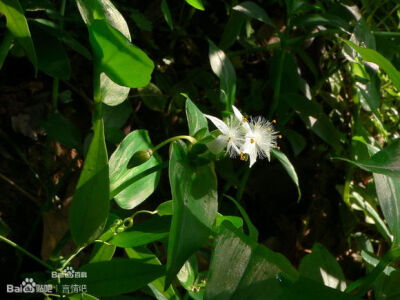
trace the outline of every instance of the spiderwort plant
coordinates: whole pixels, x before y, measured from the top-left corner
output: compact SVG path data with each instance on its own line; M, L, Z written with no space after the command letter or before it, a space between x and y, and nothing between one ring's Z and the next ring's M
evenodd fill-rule
M249 158L251 168L253 166L257 159L270 158L271 149L277 148L277 138L282 136L277 134L271 122L260 116L254 117L250 117L250 121L234 106L232 106L234 114L229 116L226 121L226 123L219 119L209 115L205 115L217 128L221 134L208 144L209 149L214 153L219 153L226 148L227 154L232 158L239 156L241 160L245 160Z

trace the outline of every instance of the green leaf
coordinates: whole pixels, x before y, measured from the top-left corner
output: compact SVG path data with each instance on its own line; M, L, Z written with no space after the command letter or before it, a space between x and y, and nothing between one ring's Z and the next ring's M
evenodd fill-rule
M208 130L208 123L204 115L190 99L185 94L186 98L186 114L189 130L189 135L194 136L201 130L204 129L206 130L204 134L204 135L208 135L209 131Z
M107 20L108 23L117 30L121 32L130 42L131 38L127 23L121 14L109 0L77 0L77 5L83 19L88 26L96 19ZM101 86L101 96L102 102L113 106L122 103L128 96L130 88L116 84L106 74L102 73L100 76Z
M74 242L79 246L89 243L98 237L104 228L107 219L109 208L109 188L108 165L108 159L104 136L103 121L100 119L94 122L94 134L84 164L83 169L78 182L70 208L70 213L69 217L70 229Z
M203 6L202 0L185 0L188 4L199 10L204 10L204 4Z
M296 171L291 163L285 154L280 151L276 149L271 149L271 153L273 157L277 158L282 165L285 169L292 180L295 184L297 188L298 194L298 201L300 200L301 196L301 191L300 189L298 177Z
M156 111L164 111L167 101L166 97L164 96L162 92L155 84L151 83L149 83L146 87L138 89L138 92L143 102L148 108L153 110Z
M72 122L58 113L48 114L47 120L41 122L42 127L44 128L48 136L53 139L70 148L74 148L80 150L82 145L82 137L80 132Z
M161 4L161 8L164 18L171 30L173 30L173 22L169 8L167 1L168 0L162 0Z
M244 14L240 13L237 11L232 11L231 15L229 19L224 28L224 30L219 44L221 49L225 50L229 48L234 44L241 32L246 22L247 18Z
M250 239L228 222L224 222L221 227L221 231L218 236L212 256L204 300L217 299L271 299L283 291L280 285L280 276L284 276L293 282L297 279L298 273L283 255L274 252Z
M187 259L206 242L211 231L217 214L217 179L215 174L213 165L209 164L200 166L192 166L188 158L185 143L174 142L171 147L169 173L174 213L173 214L168 244L168 254L166 276L166 287L170 284L172 280Z
M172 200L171 200L164 202L159 205L156 210L157 210L158 215L162 216L173 215L173 205Z
M8 29L15 38L19 44L24 50L27 56L33 65L36 73L38 68L38 64L35 50L26 18L25 18L23 10L18 0L2 0L0 3L0 13L4 14L7 21L6 25Z
M153 293L157 300L175 300L180 298L177 293L171 285L167 290L164 291L165 280L165 276L163 276L158 278L150 283L148 285L150 289ZM147 263L161 266L161 262L159 260L151 251L144 247L138 247L134 249L130 248L126 248L125 251L129 258L146 259Z
M75 278L72 280L73 284L86 284L88 292L96 296L114 296L135 291L163 275L164 269L162 266L150 262L146 259L130 259L116 258L110 261L99 262L87 264L83 266L79 269L79 272L86 272L88 277L79 279ZM70 282L67 278L65 282Z
M119 247L125 248L141 246L157 241L164 239L168 236L171 219L169 216L160 217L158 216L152 216L149 220L133 225L130 229L123 232L119 233L109 240L109 243Z
M111 156L109 161L110 169L110 198L114 198L118 205L124 209L132 209L147 199L154 191L158 184L160 176L160 171L158 170L133 182L131 182L135 177L155 166L160 164L161 160L157 153L154 153L150 159L144 163L134 168L129 168L128 165L131 158L137 151L151 149L152 145L149 137L147 131L143 130L136 130L127 135Z
M151 59L140 49L129 43L129 40L120 32L111 26L104 20L94 20L89 27L89 37L100 72L104 72L111 80L120 85L135 88L146 86L150 81L154 65Z
M83 293L79 293L81 294L68 295L68 299L73 300L97 300L100 299L89 294ZM51 299L50 297L49 299Z
M366 160L361 160L355 161L343 158L336 158L353 164L359 167L364 170L371 172L382 174L390 176L399 177L400 175L400 139L397 139L388 146L382 150L373 155L370 159Z
M346 287L345 277L341 268L339 264L334 257L330 254L328 250L320 244L316 243L312 249L312 253L305 256L302 260L299 267L299 271L301 275L317 282L321 282L326 286L344 291Z
M381 209L392 234L394 239L393 244L400 247L400 184L399 179L384 175L375 173L373 174L375 183L376 191Z
M231 222L234 227L239 229L243 227L243 220L241 217L233 216L225 216L218 213L217 215L215 225L217 231L219 226L220 227L223 222L226 221Z
M63 46L59 40L51 34L43 29L42 25L36 23L32 23L31 26L32 35L35 43L36 52L38 63L38 69L50 76L58 79L62 79L66 80L70 78L71 70L70 62L67 54Z
M393 66L389 60L388 60L378 52L376 50L365 48L360 47L356 45L350 41L344 40L344 42L355 50L362 56L363 60L377 64L380 68L384 70L388 75L397 89L399 92L400 90L400 72Z
M236 91L236 73L234 68L231 62L224 52L220 49L209 39L209 58L211 67L213 71L218 77L220 80L220 99L222 103L227 111L231 111L233 109L231 107L234 103Z
M232 9L242 13L251 18L253 18L262 22L266 24L270 25L274 27L274 25L268 15L265 11L264 9L254 2L249 1L245 1L234 7Z

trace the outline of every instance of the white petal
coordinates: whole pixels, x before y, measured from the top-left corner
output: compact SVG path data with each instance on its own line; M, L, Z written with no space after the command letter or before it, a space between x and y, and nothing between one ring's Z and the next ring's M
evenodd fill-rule
M239 121L240 121L242 125L245 129L248 132L252 131L247 120L242 114L236 107L232 105L232 107L234 114Z
M221 133L226 134L228 131L228 126L221 120L215 117L208 115L204 114L204 116L210 120L217 128L217 129L221 131Z
M243 118L244 118L240 111L234 106L232 104L232 107L234 114L239 121L242 122L243 122Z
M257 150L256 145L255 143L251 143L249 139L248 138L243 146L243 150L242 148L243 153L245 153L249 155L250 163L250 168L256 162L257 156Z
M227 137L223 135L220 135L212 141L206 144L210 151L214 154L218 154L222 152L227 145Z
M227 143L227 152L231 158L233 158L239 155L241 151L239 149L233 141L231 141Z

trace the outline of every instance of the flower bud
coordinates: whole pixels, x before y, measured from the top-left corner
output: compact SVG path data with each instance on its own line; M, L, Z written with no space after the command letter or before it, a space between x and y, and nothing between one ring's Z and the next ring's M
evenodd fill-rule
M132 168L136 167L142 164L151 158L153 154L153 151L150 149L146 149L148 150L141 150L136 152L129 161L127 166L129 169Z

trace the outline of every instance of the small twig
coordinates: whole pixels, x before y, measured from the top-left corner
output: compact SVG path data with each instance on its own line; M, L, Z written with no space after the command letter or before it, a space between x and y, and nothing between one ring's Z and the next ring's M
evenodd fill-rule
M21 187L13 181L1 173L0 174L0 178L2 179L8 183L12 186L22 194L34 202L37 206L41 206L41 202L36 198L26 191Z
M0 236L0 240L1 240L12 246L18 250L34 260L40 264L44 266L50 270L54 270L54 268L31 253L17 244L12 241L1 235Z

